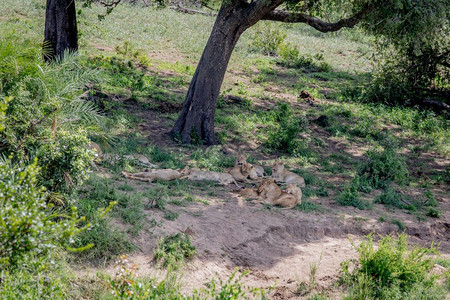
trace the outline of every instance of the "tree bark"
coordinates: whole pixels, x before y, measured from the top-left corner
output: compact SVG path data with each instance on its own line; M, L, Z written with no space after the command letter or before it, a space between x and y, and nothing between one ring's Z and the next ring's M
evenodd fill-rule
M62 57L65 50L78 51L78 37L75 4L75 0L47 0L45 25L44 51L44 59L49 62L57 57Z
M253 25L258 21L269 11L273 10L282 1L273 1L271 5L267 5L259 2L247 3L246 1L235 0L231 1L225 1L220 10L207 43L188 90L184 105L179 117L170 133L175 138L180 138L183 143L190 143L196 139L201 139L205 145L209 145L218 144L214 134L214 122L216 106L220 90L232 52L240 36L245 30Z
M211 34L195 72L188 91L183 108L177 121L171 132L174 137L179 137L185 143L191 143L194 138L201 138L205 144L210 145L217 143L214 133L214 126L215 110L220 89L232 52L241 34L246 28L241 24L240 20L233 16L233 12L226 8L221 8L218 15Z

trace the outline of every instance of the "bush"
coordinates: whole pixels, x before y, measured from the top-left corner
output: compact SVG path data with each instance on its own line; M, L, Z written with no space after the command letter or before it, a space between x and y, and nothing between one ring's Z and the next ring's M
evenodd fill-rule
M196 251L194 246L192 246L189 236L185 234L178 233L178 234L166 236L159 241L157 248L154 253L154 259L156 263L161 265L164 268L178 269L184 262L185 259L188 259L195 255Z
M372 207L371 203L365 200L360 199L360 195L358 191L358 187L355 183L355 181L352 181L352 183L344 187L344 190L340 192L337 198L336 202L343 206L352 206L362 210L364 209L368 209Z
M298 137L299 131L305 131L307 127L307 121L305 117L300 118L294 115L293 111L289 104L285 103L278 103L276 110L273 111L276 125L268 131L268 139L266 143L266 146L274 151L278 151L289 154L295 154L299 152L302 144Z
M404 233L396 237L390 236L383 237L379 242L378 248L374 246L373 237L372 235L367 236L365 241L355 248L360 254L359 258L352 267L350 261L343 262L341 265L341 281L350 288L348 299L440 299L445 294L445 290L437 284L435 275L430 275L430 271L434 264L434 261L428 254L437 254L436 249L432 246L426 249L416 245L412 245L407 242L408 236ZM424 290L428 291L426 295L422 294Z
M314 57L306 55L301 55L299 50L294 46L287 42L288 43L283 43L279 46L279 50L278 52L281 58L282 59L278 62L283 66L291 68L307 68L313 71L322 71L327 72L331 70L331 66L327 63L323 61L323 55L315 55Z
M274 55L278 53L278 49L285 39L287 35L283 29L279 25L275 25L270 23L264 23L258 26L257 27L255 34L251 44L251 48L255 51L267 55Z
M396 154L394 150L388 148L383 150L371 150L367 152L368 160L360 165L358 171L358 175L373 188L384 188L388 186L390 182L395 182L399 184L405 184L408 180L409 173L403 158Z
M0 269L12 271L26 257L34 257L47 258L50 254L51 250L60 246L70 247L76 234L85 229L88 225L78 228L78 224L85 218L77 218L76 208L72 208L72 213L68 215L59 214L51 209L51 205L46 203L44 189L37 186L38 169L36 162L29 166L12 167L10 161L0 162Z
M80 66L76 55L67 53L64 59L52 64L45 64L41 59L39 46L28 41L24 41L12 36L0 40L0 99L9 99L4 120L4 129L0 134L0 154L11 156L14 161L33 161L37 156L39 165L42 169L39 178L40 184L44 184L49 191L59 191L67 189L73 183L80 183L86 176L93 153L85 148L89 144L88 136L101 131L97 125L99 120L99 115L92 103L79 100L78 96L87 82L96 82L99 77L97 71L87 70Z

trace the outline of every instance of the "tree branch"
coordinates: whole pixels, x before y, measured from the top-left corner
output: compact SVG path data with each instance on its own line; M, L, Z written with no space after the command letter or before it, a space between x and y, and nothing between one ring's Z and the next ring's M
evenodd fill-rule
M319 31L324 32L328 32L337 31L345 27L350 28L354 27L370 10L371 6L367 4L364 8L353 16L348 18L342 19L334 23L326 22L318 18L301 13L293 13L282 10L275 10L265 15L262 19L267 20L278 21L288 23L305 23Z
M217 16L217 13L212 13L196 10L183 7L182 8L179 4L176 6L170 6L169 8L176 11L184 13L193 14L199 14L209 16Z

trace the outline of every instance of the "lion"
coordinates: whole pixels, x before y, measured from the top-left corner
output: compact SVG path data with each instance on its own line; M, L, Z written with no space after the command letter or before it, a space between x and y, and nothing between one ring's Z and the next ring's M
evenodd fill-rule
M122 173L123 176L130 179L138 180L148 182L152 182L155 180L164 180L168 181L181 178L182 175L181 170L165 169L147 169L143 172L133 173L131 173L124 171Z
M289 193L283 192L278 198L274 200L269 204L274 205L282 206L284 210L285 209L289 209L293 208L298 204L297 199L294 195Z
M289 194L292 194L296 199L297 204L301 204L302 195L302 191L300 187L295 184L288 184L286 187L285 192Z
M236 158L235 164L234 166L236 167L241 166L245 166L243 165L248 164L250 163L247 163L247 156L243 154L238 154ZM255 170L258 177L264 177L265 173L264 168L261 166L253 164L251 164L249 165L253 166L254 170ZM253 178L251 179L256 179L254 178Z
M239 195L240 193L240 196L245 198L252 199L257 199L259 198L259 194L257 190L258 189L250 188L245 188L241 190L240 189Z
M244 163L241 167L241 172L245 178L249 178L253 180L257 180L259 177L257 173L256 169L253 164L248 163Z
M103 158L103 152L100 146L96 143L91 141L89 145L87 147L88 150L92 150L96 153L95 154L94 162L100 162Z
M242 171L242 166L236 166L231 169L227 171L228 173L232 175L233 178L237 181L244 181L246 180L248 176L245 176Z
M182 175L181 179L185 179L197 181L204 180L209 180L217 182L220 184L225 185L233 183L234 184L239 188L241 188L231 174L211 171L203 171L199 169L191 169L187 166L181 171Z
M273 179L265 179L257 186L257 191L259 195L259 201L268 204L272 204L275 199L279 198L282 194L283 193L279 186L277 185Z
M282 206L284 210L285 209L289 209L294 207L298 204L297 198L295 195L287 192L283 192L275 182L273 179L264 179L258 187L256 192L259 196L256 201L260 202L265 204ZM252 193L251 191L244 191L248 195ZM290 187L289 191L291 191L293 187Z
M305 187L305 183L304 178L296 174L285 169L285 168L282 162L277 159L274 163L272 167L272 178L280 182L284 182L287 184L296 184L301 187Z

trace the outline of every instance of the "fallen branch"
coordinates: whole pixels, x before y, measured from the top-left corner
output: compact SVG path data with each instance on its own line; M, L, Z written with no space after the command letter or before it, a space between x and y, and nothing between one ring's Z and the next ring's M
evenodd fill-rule
M184 13L193 14L197 14L209 16L217 16L217 13L213 13L205 12L197 10L186 8L179 5L175 6L170 6L169 8L176 11Z

